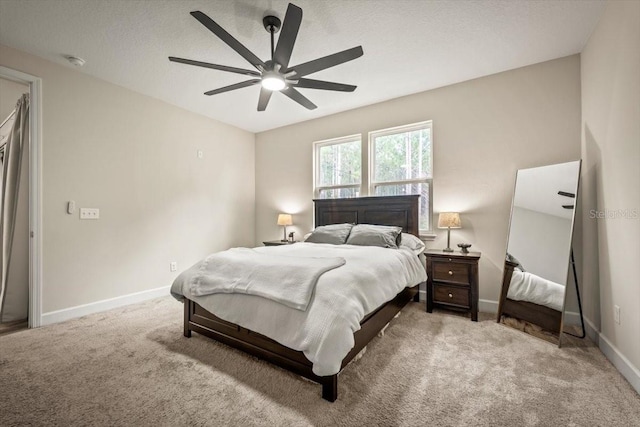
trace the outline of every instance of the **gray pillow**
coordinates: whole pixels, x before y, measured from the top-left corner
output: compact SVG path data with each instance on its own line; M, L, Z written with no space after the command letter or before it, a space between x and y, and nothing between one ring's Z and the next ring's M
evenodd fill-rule
M353 227L346 242L348 244L366 246L377 246L398 249L398 240L402 230L402 227L390 226L385 226L365 224L358 224Z
M411 234L405 233L401 233L401 240L398 246L400 248L405 247L411 250L415 255L419 255L423 253L425 249L425 244L422 240L415 236Z
M336 245L345 244L352 228L353 224L346 223L342 224L335 224L317 227L305 241L306 242L336 244Z

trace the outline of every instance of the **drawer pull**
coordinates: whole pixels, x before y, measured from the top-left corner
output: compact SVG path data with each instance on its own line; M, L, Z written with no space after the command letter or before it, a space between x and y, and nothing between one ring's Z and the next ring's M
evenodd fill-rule
M448 294L449 298L453 298L453 295L450 293Z
M454 273L450 270L449 269L448 274L452 276L453 274Z

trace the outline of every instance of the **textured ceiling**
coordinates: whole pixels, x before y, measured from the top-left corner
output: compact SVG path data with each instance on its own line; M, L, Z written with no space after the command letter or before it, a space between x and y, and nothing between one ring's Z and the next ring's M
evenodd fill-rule
M267 12L283 18L288 2L284 0L101 0L0 0L0 43L70 67L62 55L76 55L88 61L80 71L206 116L255 132L274 128L359 107L402 96L581 52L607 3L587 0L536 1L300 0L293 2L303 9L303 19L290 64L294 65L359 45L363 46L365 56L308 77L359 85L354 93L347 93L300 89L319 108L310 112L281 94L274 94L266 112L256 112L259 88L255 86L209 97L202 95L205 91L245 80L244 76L168 62L167 56L176 56L244 68L252 67L192 17L189 11L202 10L263 60L269 57L269 35L262 26L262 18Z
M562 208L563 205L575 205L575 198L558 195L559 191L576 194L578 183L580 164L579 160L565 163L519 170L517 176L516 188L514 198L514 206L549 215L571 220L574 214L572 210Z

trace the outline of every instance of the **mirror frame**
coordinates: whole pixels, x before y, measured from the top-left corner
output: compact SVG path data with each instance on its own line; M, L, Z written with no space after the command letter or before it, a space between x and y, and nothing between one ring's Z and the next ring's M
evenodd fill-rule
M513 192L505 252L502 284L497 315L497 323L501 323L502 315L507 315L539 326L548 332L557 333L558 347L561 347L564 328L567 299L567 286L569 286L569 279L573 241L575 233L575 223L580 187L580 181L582 165L582 159L565 162L540 166L539 167L551 166L577 162L577 181L575 189L574 208L571 217L570 240L570 249L567 254L565 287L562 310L560 312L544 306L525 301L516 301L507 298L512 274L516 264L507 260L506 255L508 251L514 210L518 174L521 170L534 169L535 168L517 169Z

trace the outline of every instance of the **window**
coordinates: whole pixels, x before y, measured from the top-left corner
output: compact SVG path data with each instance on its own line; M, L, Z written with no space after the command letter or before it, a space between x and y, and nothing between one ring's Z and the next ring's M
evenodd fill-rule
M360 135L352 136L314 143L314 166L315 170L314 181L315 197L323 199L330 198L341 198L358 197L361 192L361 164L362 160L361 149L362 144Z
M433 175L432 164L432 125L431 121L373 132L369 133L369 195L384 196L415 194L420 194L419 226L420 230L425 232L431 230L432 182Z
M427 121L419 123L388 129L370 132L368 147L363 154L361 134L314 143L314 197L319 199L357 197L362 195L379 196L386 196L416 194L420 194L419 227L422 234L430 233L432 229L432 188L433 172L432 149L432 121ZM362 175L362 161L368 168L368 174Z

